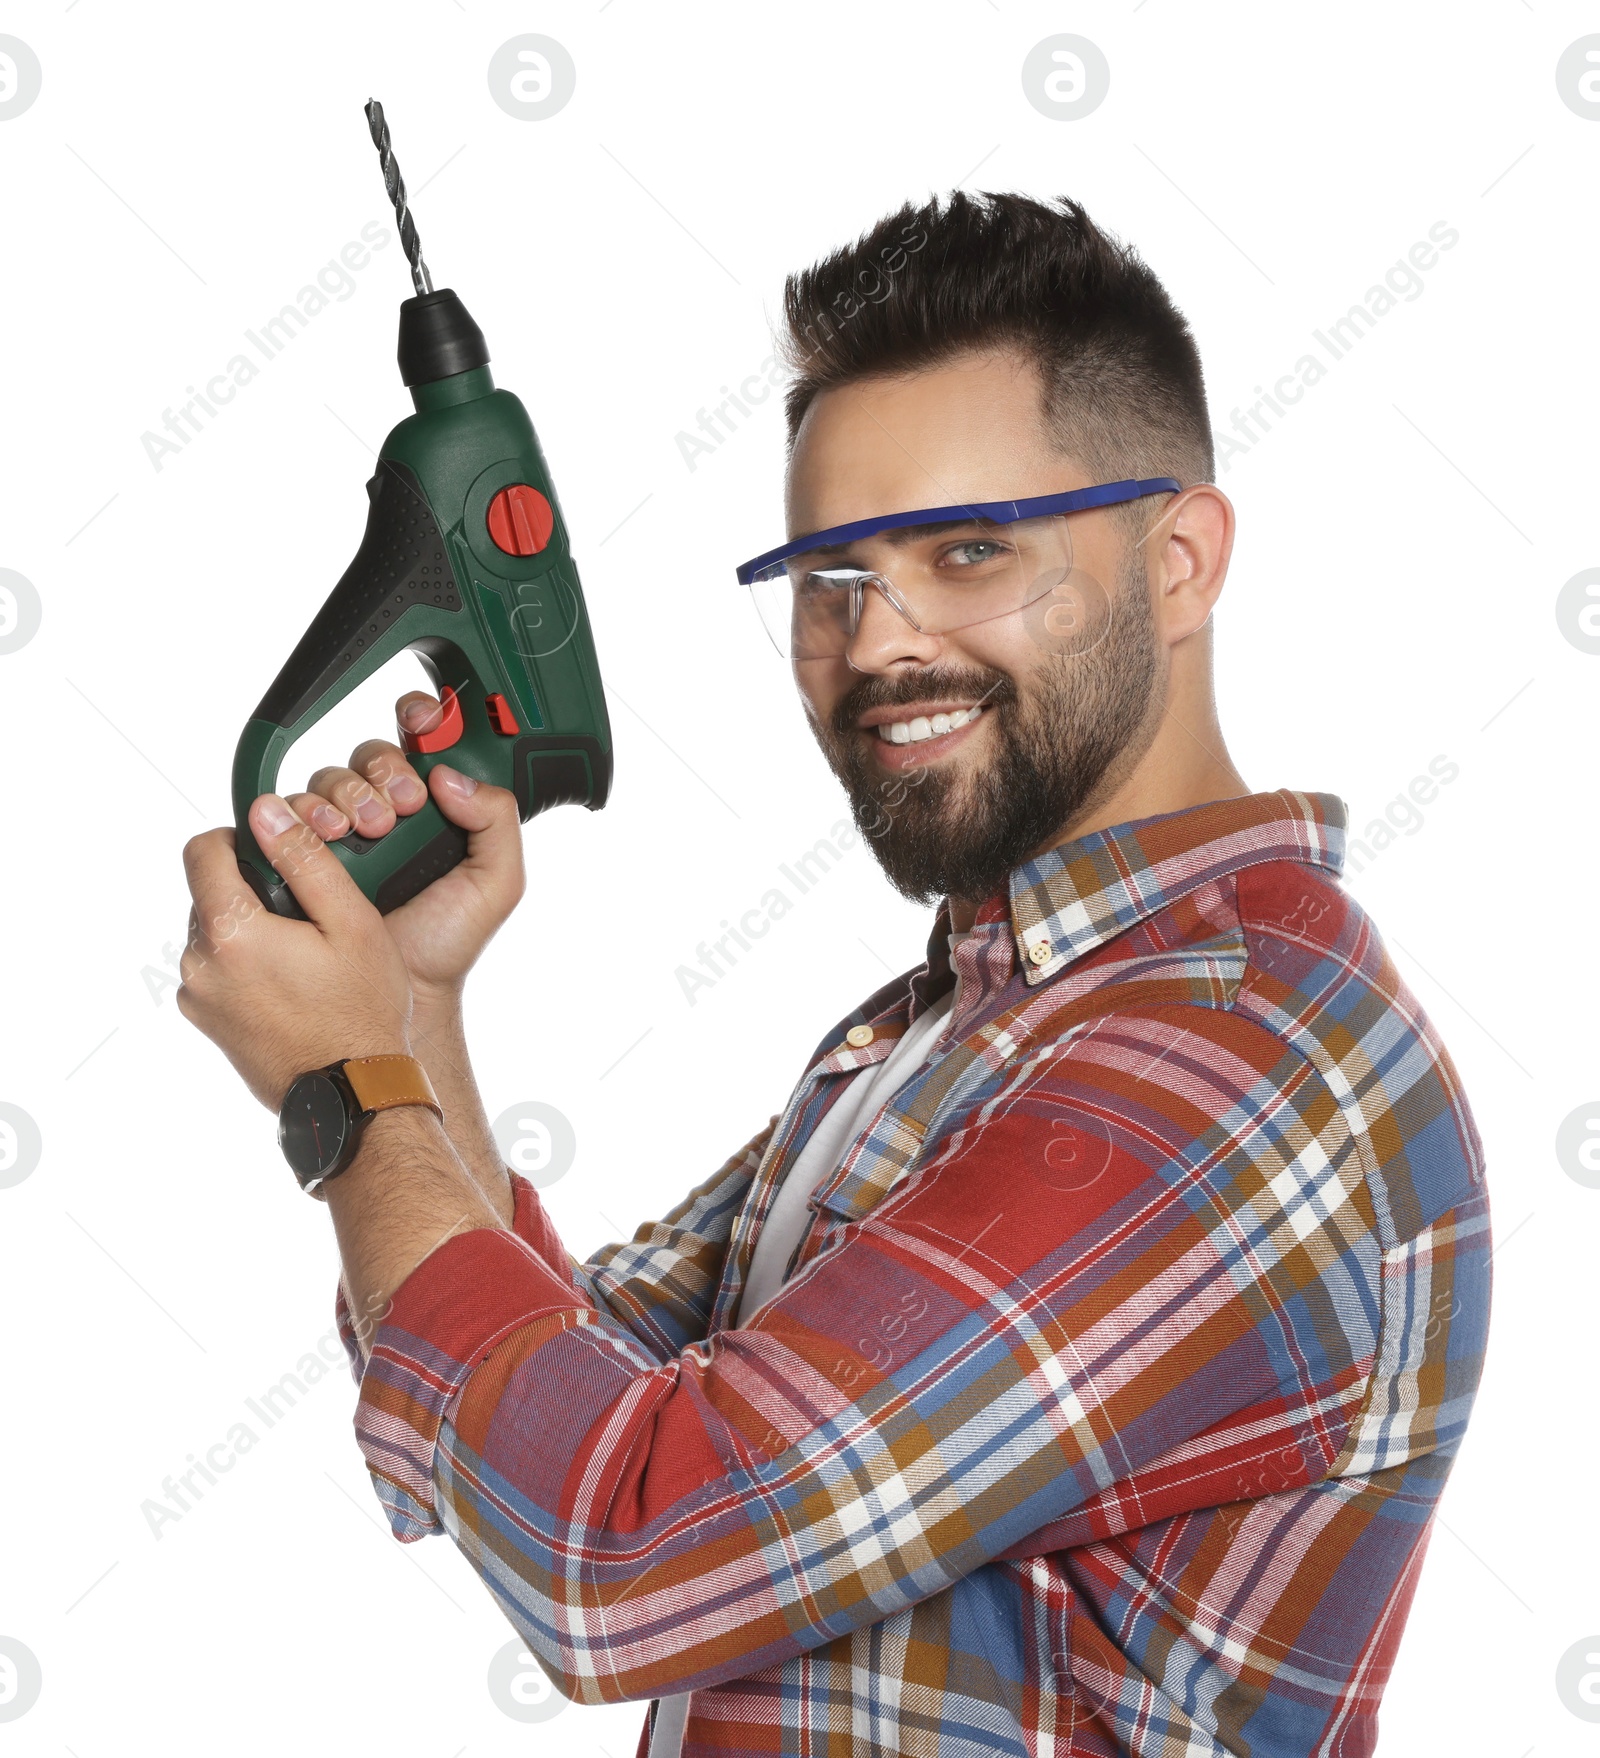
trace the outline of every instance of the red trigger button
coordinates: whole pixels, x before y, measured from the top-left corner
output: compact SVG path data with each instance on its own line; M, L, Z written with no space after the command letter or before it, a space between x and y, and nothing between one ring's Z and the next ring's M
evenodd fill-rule
M516 736L520 731L520 727L505 696L498 692L486 697L486 708L490 722L496 732L506 736Z
M429 731L413 732L402 727L400 731L403 748L409 753L418 754L435 753L450 748L463 736L464 724L460 706L455 690L450 685L443 685L440 692L440 702L443 712L440 723Z

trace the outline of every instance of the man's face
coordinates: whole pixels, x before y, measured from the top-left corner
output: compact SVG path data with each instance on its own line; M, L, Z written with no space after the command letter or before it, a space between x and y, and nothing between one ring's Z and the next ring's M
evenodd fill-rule
M1144 547L1132 543L1106 510L1069 516L1072 572L1056 589L1022 609L941 635L918 633L875 588L865 590L856 635L840 657L795 661L795 674L815 737L849 797L853 816L895 889L915 902L988 897L1018 863L1048 847L1141 754L1159 717L1167 654L1157 635ZM788 529L795 535L920 507L1019 499L1088 486L1095 479L1055 445L1042 417L1038 373L1022 356L1004 353L826 391L813 400L797 436L787 487ZM851 544L836 562L909 579L961 538L952 531L899 542L886 533ZM979 710L954 731L899 743L918 721Z

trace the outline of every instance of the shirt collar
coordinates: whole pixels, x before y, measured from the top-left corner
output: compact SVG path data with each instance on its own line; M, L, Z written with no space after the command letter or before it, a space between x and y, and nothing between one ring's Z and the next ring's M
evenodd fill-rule
M1336 795L1282 789L1180 810L1100 830L1059 845L1012 870L1005 886L981 904L973 926L981 931L993 923L1008 928L1017 961L1030 987L1057 975L1109 939L1212 880L1251 865L1282 859L1310 863L1339 876L1344 864L1347 811ZM926 946L926 965L910 979L909 1019L915 1020L953 981L947 936L951 929L948 898L941 905Z

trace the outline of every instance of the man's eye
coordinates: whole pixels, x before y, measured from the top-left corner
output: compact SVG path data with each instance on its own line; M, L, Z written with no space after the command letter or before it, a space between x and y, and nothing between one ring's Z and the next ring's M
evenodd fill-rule
M997 540L971 539L952 545L941 558L942 564L962 568L973 567L992 562L1007 552L1004 545Z

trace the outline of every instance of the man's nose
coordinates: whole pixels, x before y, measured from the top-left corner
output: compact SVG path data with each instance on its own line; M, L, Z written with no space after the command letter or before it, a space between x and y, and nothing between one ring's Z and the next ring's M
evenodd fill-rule
M852 669L867 672L883 671L904 658L926 664L939 650L940 637L917 627L913 610L890 583L874 575L863 583L858 625L846 648L846 658Z

